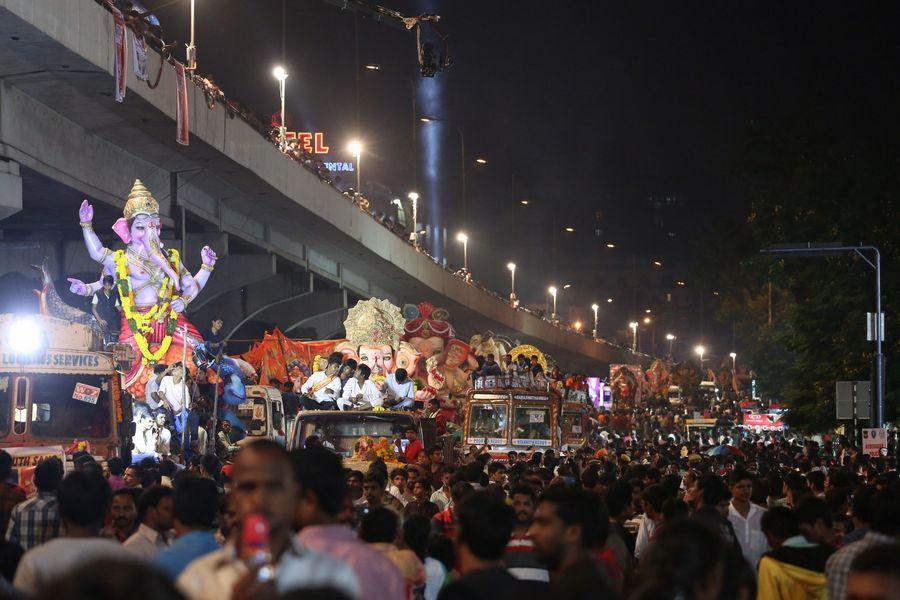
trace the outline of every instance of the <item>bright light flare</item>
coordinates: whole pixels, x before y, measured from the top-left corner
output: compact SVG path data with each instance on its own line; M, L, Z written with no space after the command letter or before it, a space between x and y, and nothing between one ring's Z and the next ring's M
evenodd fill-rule
M43 333L39 325L32 317L26 316L15 319L10 325L7 331L7 344L15 353L26 354L31 354L39 350L43 342Z
M420 197L418 193L413 191L408 193L407 196L411 201L417 201Z
M698 354L702 359L702 357L705 353L706 350L704 346L700 345L699 345L694 348L696 354Z
M669 333L665 335L667 341L672 341L676 339L676 336L673 334Z
M456 237L457 241L464 243L467 243L468 239L468 237L465 233L461 232L459 233L458 233Z
M512 262L509 262L507 265L507 269L511 271L515 271L516 269L516 264Z
M273 76L279 81L283 81L288 78L288 74L286 70L285 70L283 66L276 66L272 72Z
M358 140L353 140L349 142L347 148L349 152L355 156L360 156L362 152L363 148L362 143Z

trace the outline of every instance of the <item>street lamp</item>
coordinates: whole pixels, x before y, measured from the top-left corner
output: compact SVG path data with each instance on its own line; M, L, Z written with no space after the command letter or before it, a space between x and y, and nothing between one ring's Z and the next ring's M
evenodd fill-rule
M650 317L646 317L642 320L645 325L649 325L651 323L651 319Z
M515 277L516 265L514 262L510 262L506 265L511 274L511 284L510 301L513 306L517 306L518 303L515 292Z
M638 322L633 321L628 324L633 333L633 340L632 351L635 352L637 351L637 338Z
M703 369L703 358L706 350L704 346L703 345L699 345L695 347L695 353L699 356L701 372Z
M673 344L676 339L675 335L671 333L667 333L666 336L665 336L669 343L669 354L670 358L672 357L673 353Z
M357 193L361 193L361 155L363 148L362 143L358 140L352 140L348 145L348 151L355 156L356 160L357 182Z
M552 306L551 321L556 321L557 317L557 295L558 291L555 286L551 286L547 289L552 298Z
M771 254L778 256L818 257L842 253L854 252L875 270L876 278L875 285L876 307L874 329L876 346L874 370L875 388L871 427L880 429L883 425L884 377L884 361L882 352L883 336L883 318L881 304L881 258L879 249L873 245L844 246L838 243L817 244L807 243L800 245L795 244L776 246L759 251L764 254ZM874 252L874 264L863 252L870 251Z
M483 158L484 157L480 157L475 159L475 162L480 165L484 165L488 163L487 159Z
M416 191L411 191L406 195L412 204L412 225L410 237L415 247L418 247L418 233L417 210L417 206L419 195Z
M467 246L468 238L466 234L462 232L458 233L456 240L463 244L464 258L464 263L463 270L468 276L467 257Z
M582 325L581 321L576 321L573 325L577 333L580 334L581 332Z
M191 0L190 5L190 42L186 47L186 55L188 66L188 70L196 70L196 57L197 55L195 43L195 0Z
M736 358L737 354L735 352L731 352L729 355L731 357L732 361L732 373L734 374L736 371Z
M278 65L273 70L273 76L279 81L281 112L280 111L281 119L279 130L279 142L283 150L285 143L286 130L285 115L285 85L288 74L284 68L285 67Z
M593 338L596 340L598 336L598 314L599 306L596 302L590 306L593 311L594 320L593 331Z

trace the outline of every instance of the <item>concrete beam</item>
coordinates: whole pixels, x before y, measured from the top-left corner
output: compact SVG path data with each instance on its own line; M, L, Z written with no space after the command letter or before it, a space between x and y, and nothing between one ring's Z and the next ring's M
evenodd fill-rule
M4 219L22 210L22 180L19 169L19 163L7 158L0 156L0 220Z

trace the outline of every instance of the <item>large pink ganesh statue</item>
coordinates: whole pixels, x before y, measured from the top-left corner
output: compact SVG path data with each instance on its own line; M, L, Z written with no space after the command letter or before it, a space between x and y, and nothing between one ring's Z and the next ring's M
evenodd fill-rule
M136 180L124 206L123 216L111 226L125 245L121 250L105 248L93 229L93 207L85 199L78 212L85 243L91 258L101 264L100 278L97 282L86 283L74 278L69 279L71 292L89 297L102 287L102 276L109 275L114 277L120 297L122 317L119 341L130 345L139 358L124 377L123 388L136 397L143 397L145 384L156 363L170 364L181 361L185 354L191 367L192 347L186 335L198 342L202 341L202 336L184 316L184 311L206 285L217 259L215 252L206 245L201 251L202 267L193 275L186 269L177 250L165 248L160 238L161 229L158 203L140 180Z
M389 300L372 298L368 300L361 301L348 310L348 315L344 322L347 340L336 345L333 349L344 355L370 367L373 381L380 384L382 379L400 367L412 375L416 371L421 355L414 347L400 340L405 322L398 306L392 304Z

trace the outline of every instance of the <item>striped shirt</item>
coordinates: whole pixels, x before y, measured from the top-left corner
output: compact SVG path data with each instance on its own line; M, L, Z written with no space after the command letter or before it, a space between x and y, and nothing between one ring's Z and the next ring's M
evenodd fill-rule
M549 572L546 566L540 562L534 554L534 543L527 535L519 535L513 534L508 543L503 556L503 561L509 573L517 579L522 580L549 582Z
M55 492L39 492L36 496L15 506L12 511L9 526L6 533L6 540L18 544L26 551L47 541L58 537L60 532L60 520L57 506L57 500Z
M859 554L872 547L880 545L894 545L898 543L897 539L893 536L876 532L870 530L861 540L848 544L830 556L825 567L825 571L827 579L828 597L837 600L845 598L847 581L852 563Z

